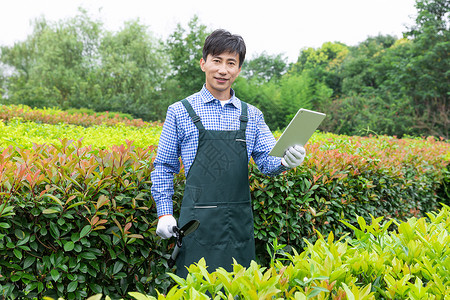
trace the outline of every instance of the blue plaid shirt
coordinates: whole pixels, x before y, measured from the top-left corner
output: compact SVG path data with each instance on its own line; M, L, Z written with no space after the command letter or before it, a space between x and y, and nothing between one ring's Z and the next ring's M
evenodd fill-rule
M174 192L173 183L174 174L180 172L180 155L184 168L185 174L187 175L196 155L199 133L183 104L179 101L169 106L159 142L157 155L154 161L154 169L151 174L152 186L151 191L157 207L158 216L173 214L173 207L172 196ZM253 158L261 172L269 176L275 176L288 169L281 164L281 158L268 155L276 141L264 120L262 112L252 105L248 105L248 122L246 130L246 135L248 159ZM206 130L238 130L240 125L239 117L241 113L241 102L231 89L232 96L229 102L223 107L217 99L203 86L201 91L192 95L187 99L197 114Z

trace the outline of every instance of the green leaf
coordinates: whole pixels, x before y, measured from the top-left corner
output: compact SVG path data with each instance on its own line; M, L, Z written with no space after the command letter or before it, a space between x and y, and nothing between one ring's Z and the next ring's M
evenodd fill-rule
M69 260L69 268L74 268L76 266L77 262L76 258L74 257L70 257Z
M54 196L55 195L47 194L42 195L46 197L47 197L53 200L58 204L61 206L62 206L62 204L61 200Z
M46 236L48 232L48 230L44 227L43 227L40 229L40 233L42 236Z
M89 286L91 290L95 293L102 293L102 287L99 285L94 283L90 283ZM103 295L100 295L100 299L101 297ZM93 295L92 297L94 297Z
M63 293L64 289L64 285L62 283L58 283L57 286L57 290L58 288L59 293Z
M21 230L17 229L14 231L16 237L19 239L23 239L25 237L25 233Z
M147 296L143 294L136 292L129 292L128 294L138 300L149 300L152 299Z
M349 287L344 283L342 283L342 285L346 293L347 297L348 300L355 300L355 296L354 295L351 291Z
M67 287L67 292L73 292L77 289L78 285L78 282L77 281L73 281L69 283Z
M308 294L307 299L308 299L312 298L318 295L318 293L319 295L321 291L318 289L313 288Z
M80 238L82 238L87 235L90 231L91 229L91 225L86 225L86 227L85 225L81 231L80 236Z
M37 282L32 282L28 284L25 288L26 291L31 291L37 288L38 284Z
M60 237L60 232L57 225L55 223L51 222L50 223L50 231L53 237L57 239Z
M29 241L30 237L31 236L27 235L22 231L19 231L23 234L21 239L17 242L17 245L20 246L25 244ZM16 235L17 237L17 233L16 231Z
M36 258L33 256L28 256L24 261L23 268L26 269L29 267L35 262Z
M60 279L60 274L58 270L56 269L52 269L50 273L52 278L55 282L58 281L59 277Z
M276 207L273 211L277 214L281 214L282 212L280 208L278 207Z
M43 264L46 269L50 269L51 265L50 258L49 256L44 256L42 259Z
M80 266L79 270L81 271L79 272L86 273L88 271L88 267L85 263L81 263Z
M71 235L71 240L74 242L79 241L80 237L79 233L77 232L73 233Z
M100 234L99 237L104 241L106 245L111 246L112 242L111 244L111 240L110 237L104 234Z
M108 250L111 257L111 259L116 259L117 257L117 255L115 251L111 248L108 249Z
M75 203L71 205L66 209L70 209L74 207L82 205L86 203L85 201L82 201L80 202Z
M84 252L82 253L81 254L80 252L79 257L81 257L88 260L92 260L96 259L96 257L93 253L89 252Z
M149 248L141 247L140 246L140 251L142 256L145 258L147 258L148 257L150 253L150 249Z
M6 206L7 204L7 202L3 202L2 206L1 204L0 206L1 216L15 215L13 214L15 213L10 213L13 211L14 207L15 206Z
M41 212L44 214L48 214L59 213L59 211L55 209L49 208L47 209L45 209Z
M22 253L19 249L15 248L13 251L15 256L20 260L22 259Z
M68 266L64 264L60 264L58 267L65 272L69 271L68 270Z
M102 290L100 286L99 285L95 285L99 287L100 287L100 291L96 292L98 291L94 291L94 288L93 290L91 286L91 288L94 292L99 293L101 294L97 294L90 297L85 300L101 300L103 295L101 293Z
M21 276L19 275L12 275L10 278L12 282L16 282L20 280Z
M36 207L31 210L31 214L34 216L37 216L41 214L41 211Z
M91 268L87 268L87 272L94 278L97 276L97 272L96 270Z
M11 227L9 223L0 223L0 227L6 229L10 228Z
M117 261L114 265L113 270L113 274L116 274L117 273L123 268L124 264L123 262L119 261Z
M64 245L64 250L68 252L73 250L75 245L74 242L70 241L68 242Z
M128 277L127 276L127 274L123 272L121 272L115 275L115 277L116 279L120 279Z

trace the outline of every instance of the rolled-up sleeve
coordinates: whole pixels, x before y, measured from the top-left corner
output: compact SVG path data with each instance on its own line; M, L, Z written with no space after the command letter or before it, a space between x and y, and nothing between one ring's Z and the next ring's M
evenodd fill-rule
M177 119L172 105L168 110L159 141L156 157L154 161L154 168L151 174L151 179L152 183L151 192L156 204L157 212L158 216L169 214L173 214L173 202L172 197L174 193L174 189L173 184L174 174L179 173L180 169L180 163L179 159L180 155L180 150L178 140Z

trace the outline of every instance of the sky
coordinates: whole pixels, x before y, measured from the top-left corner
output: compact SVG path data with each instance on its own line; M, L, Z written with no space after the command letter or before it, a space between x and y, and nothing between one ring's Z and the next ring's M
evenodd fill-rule
M154 36L165 40L175 29L178 23L185 28L194 15L198 15L200 23L206 25L210 31L222 27L244 38L247 48L247 57L251 58L264 52L270 55L284 54L290 62L295 62L301 50L305 48L320 48L324 42L341 42L352 47L372 36L391 34L399 39L409 26L413 25L416 12L414 0L258 0L231 0L223 1L201 0L68 0L0 0L0 45L11 46L16 42L25 40L32 31L31 21L43 16L48 21L64 20L77 15L79 6L86 9L91 17L102 21L106 29L116 31L123 27L124 22L138 19L143 24L147 25Z

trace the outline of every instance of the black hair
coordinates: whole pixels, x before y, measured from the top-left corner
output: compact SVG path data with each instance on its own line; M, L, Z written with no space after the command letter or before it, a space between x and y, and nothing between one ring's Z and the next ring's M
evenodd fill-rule
M203 48L203 60L207 61L206 60L208 55L210 54L214 56L225 52L236 53L239 55L239 67L241 67L244 61L246 52L246 47L245 43L243 39L240 35L234 35L227 31L222 29L217 29L206 38Z

